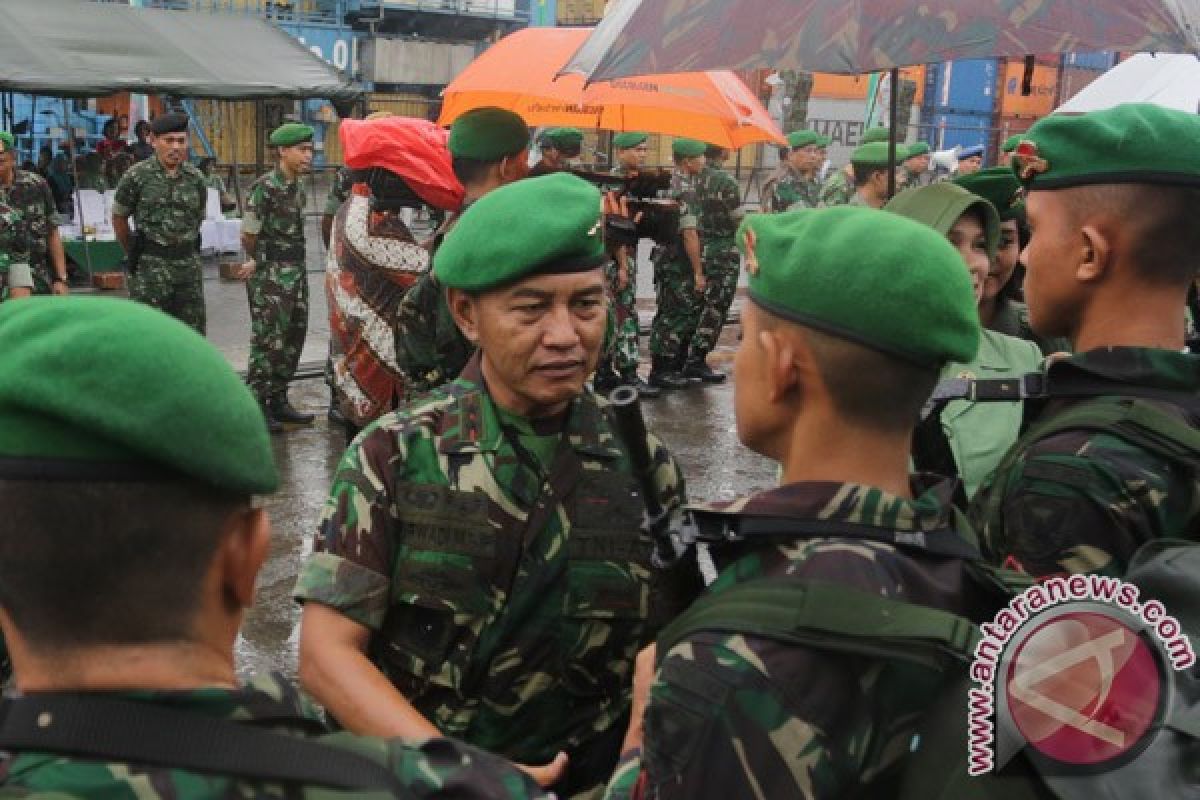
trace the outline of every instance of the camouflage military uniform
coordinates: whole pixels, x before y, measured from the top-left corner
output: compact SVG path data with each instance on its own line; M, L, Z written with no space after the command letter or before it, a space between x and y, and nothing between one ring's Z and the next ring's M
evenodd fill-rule
M256 269L246 282L252 329L252 338L246 382L262 403L284 395L298 364L306 334L308 318L308 285L306 272L303 210L305 199L303 183L299 178L289 182L278 168L258 179L251 189L242 228L244 233L257 236Z
M361 737L345 733L313 733L326 730L318 710L280 677L263 676L237 689L210 688L185 691L132 692L116 694L119 698L237 722L327 744L388 766L414 798L450 797L519 799L547 797L536 786L494 756L446 739L431 739L419 742ZM1 783L3 796L51 796L65 800L102 797L117 800L199 800L241 797L276 798L347 798L364 796L362 792L339 791L323 787L302 787L220 775L195 773L167 767L109 763L57 754L26 752L16 754L6 765Z
M644 717L645 747L626 756L610 783L606 798L823 798L891 796L918 719L939 688L930 674L907 665L793 645L751 635L701 632L662 653ZM952 483L934 484L912 501L864 486L829 482L807 482L782 486L730 504L703 509L700 518L719 522L735 514L831 523L830 538L807 538L756 545L747 542L731 553L715 550L721 572L708 591L715 594L762 577L786 577L807 583L833 583L874 595L964 614L978 601L961 559L928 556L920 551L865 539L836 536L836 523L859 524L891 531L956 537L947 520Z
M654 274L656 289L656 313L652 323L650 346L653 356L670 369L680 354L684 340L695 328L702 309L702 298L697 294L693 268L684 248L682 232L687 229L699 229L699 214L696 193L698 176L689 176L676 169L672 176L669 197L680 204L679 234L671 244L657 246L654 252Z
M0 201L0 301L7 299L9 288L33 288L34 280L27 262L25 230L22 224L22 213L18 210ZM0 670L0 677L7 673Z
M353 182L352 170L344 166L337 170L328 194L323 213L329 216L333 216L337 214L341 207L349 197Z
M832 174L821 188L820 197L820 206L832 206L849 204L857 191L853 181L847 176L844 169L838 169Z
M637 247L627 247L626 251L628 272L626 285L623 289L618 286L618 268L614 257L606 269L606 273L614 317L615 329L612 358L613 366L619 375L630 377L636 370L639 362L639 321L636 302L637 260ZM612 174L624 176L632 171L620 165L612 169Z
M820 204L821 184L813 178L808 178L787 166L774 184L773 204L772 211L780 212L791 209L814 208Z
M0 186L0 202L20 212L27 242L29 266L33 274L35 294L50 294L54 275L49 259L48 244L50 233L61 221L49 185L40 175L15 168L13 182L9 187Z
M1033 445L1006 475L997 474L981 489L972 502L971 517L991 558L998 562L1010 557L1029 573L1038 576L1054 573L1098 572L1123 575L1129 558L1141 544L1156 538L1195 539L1200 490L1193 478L1165 460L1109 433L1080 430L1050 436ZM1123 385L1134 395L1140 390L1179 392L1195 396L1200 387L1200 356L1165 350L1116 347L1086 352L1052 363L1047 373L1052 385L1056 380L1087 379L1111 383L1111 396L1121 396ZM1007 488L994 517L983 514L996 482L1002 479ZM1200 413L1163 402L1160 407L1194 425L1200 424ZM1039 418L1044 420L1071 407L1071 399L1050 400Z
M726 171L707 165L698 178L697 199L704 268L707 282L702 307L691 342L689 360L696 362L702 361L715 348L735 295L740 268L740 258L734 237L742 216L739 187L735 179Z
M182 163L173 177L169 175L158 158L154 157L137 163L126 172L118 186L112 210L114 215L132 217L138 232L145 236L147 248L141 257L137 271L130 279L130 295L132 299L148 304L176 317L203 334L207 325L203 289L203 278L198 249L199 230L206 212L207 192L203 174L191 164Z
M648 621L650 590L649 543L638 528L643 508L632 487L627 453L615 438L602 402L589 392L572 401L563 433L535 429L529 421L496 408L483 386L478 355L456 381L369 426L347 450L327 502L311 558L298 579L296 598L328 605L372 631L368 654L402 694L443 732L521 763L547 764L561 748L583 772L574 788L603 784L611 774L628 714L633 660L640 647L654 638ZM661 497L669 507L678 507L683 493L682 477L664 448L651 439ZM566 482L555 498L547 498L546 486Z

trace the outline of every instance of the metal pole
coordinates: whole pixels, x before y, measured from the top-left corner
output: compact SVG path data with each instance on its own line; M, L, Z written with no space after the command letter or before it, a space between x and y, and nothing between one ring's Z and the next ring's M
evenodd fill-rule
M889 125L889 143L888 198L894 197L896 190L896 157L898 113L898 100L899 68L893 67L890 72Z
M90 277L93 272L89 243L85 228L86 223L80 191L77 158L75 148L73 132L70 121L67 99L63 97L62 102L63 115L69 155L74 181L73 201L77 204L79 215L79 227L83 242L83 248L87 269Z
M243 214L243 198L240 183L240 158L238 138L238 127L236 119L229 127L231 140L233 170L232 179L239 216ZM222 104L222 112L224 117L228 117L228 104Z

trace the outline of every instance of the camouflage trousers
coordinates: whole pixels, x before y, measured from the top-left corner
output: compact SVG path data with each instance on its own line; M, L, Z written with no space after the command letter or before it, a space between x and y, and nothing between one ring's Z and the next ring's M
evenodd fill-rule
M740 257L733 238L713 240L705 243L703 258L706 277L706 288L702 301L702 307L691 342L691 360L696 361L702 360L715 348L725 323L736 292L740 268Z
M633 263L629 264L629 274L626 286L622 289L618 287L618 271L615 261L608 266L606 273L610 297L614 327L612 349L610 359L614 370L620 375L627 376L635 372L639 361L639 321L636 305L636 269Z
M155 256L143 255L140 260L137 273L130 277L129 292L131 298L156 308L184 322L203 335L206 331L206 311L204 299L202 271L198 256L181 259L169 259Z
M53 293L52 290L54 275L49 263L48 259L43 259L38 263L32 263L30 264L34 285L33 294L38 295L49 295ZM31 256L31 263L34 259Z
M247 385L260 401L266 402L285 393L289 382L295 373L303 347L308 324L308 284L304 263L259 262L255 271L247 281L247 292L250 310L252 335L247 375Z
M685 342L695 330L702 308L702 296L696 293L694 273L686 256L681 253L676 258L656 260L655 265L656 299L657 306L650 337L650 349L653 356L668 364L674 362L682 352Z

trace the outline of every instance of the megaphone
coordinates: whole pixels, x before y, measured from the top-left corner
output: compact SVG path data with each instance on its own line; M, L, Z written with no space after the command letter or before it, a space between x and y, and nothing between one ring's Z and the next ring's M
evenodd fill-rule
M957 145L951 149L932 152L930 159L930 167L936 170L943 170L947 172L953 172L957 167L959 154L962 152L962 145Z

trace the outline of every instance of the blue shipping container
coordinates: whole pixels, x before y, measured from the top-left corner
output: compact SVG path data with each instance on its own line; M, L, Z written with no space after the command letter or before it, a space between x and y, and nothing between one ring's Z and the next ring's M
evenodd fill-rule
M1074 67L1102 71L1106 71L1114 65L1114 53L1106 51L1093 52L1065 53L1062 57L1063 67Z
M928 116L940 112L955 114L973 112L991 114L995 109L999 64L997 59L969 59L930 65L926 72L926 90L924 96L924 105Z
M992 114L988 111L974 113L936 113L922 121L920 138L930 141L934 150L946 150L959 146L963 147L982 146L987 149L992 130Z

